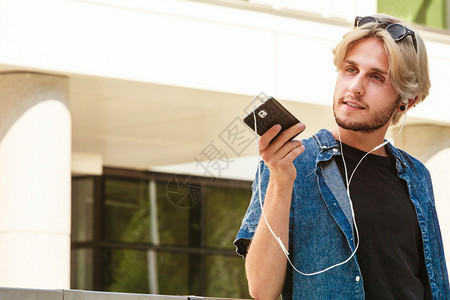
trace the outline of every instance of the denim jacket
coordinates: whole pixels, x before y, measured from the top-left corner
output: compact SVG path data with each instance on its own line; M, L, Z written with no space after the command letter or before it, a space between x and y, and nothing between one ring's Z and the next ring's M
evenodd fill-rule
M289 234L289 248L290 258L296 268L305 273L312 273L346 260L355 248L351 210L344 183L333 157L341 154L338 143L329 131L323 129L312 137L303 141L306 151L294 160L297 171L297 176L294 184L290 211ZM388 149L396 159L396 167L400 178L407 182L410 198L415 208L423 240L424 255L433 299L450 299L449 283L440 230L436 213L431 180L428 170L423 164L403 151L389 144ZM285 282L282 293L283 299L364 299L363 278L355 256L346 263L323 273L312 276L305 276L296 272L288 265ZM259 221L261 211L259 202L258 185L259 179L257 175L252 187L253 193L251 201L235 241L238 253L245 256L249 242L253 236ZM269 179L269 168L261 161L261 197L264 198Z

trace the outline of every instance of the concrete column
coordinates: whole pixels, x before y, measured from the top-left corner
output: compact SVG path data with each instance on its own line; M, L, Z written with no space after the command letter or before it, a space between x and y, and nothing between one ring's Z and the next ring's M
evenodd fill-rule
M68 105L68 78L42 74L19 72L0 73L0 286L53 289L70 289L70 219L71 198L70 194L71 178L70 164L71 160L71 120Z
M444 248L447 258L447 267L450 267L450 183L448 175L450 168L450 127L431 125L411 125L405 127L402 133L395 141L396 146L403 149L423 162L429 170L432 178L436 204L444 243Z

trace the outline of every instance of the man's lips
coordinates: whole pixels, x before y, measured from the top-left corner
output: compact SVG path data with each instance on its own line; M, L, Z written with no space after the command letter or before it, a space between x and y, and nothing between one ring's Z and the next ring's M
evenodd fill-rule
M353 108L360 109L364 109L366 108L362 106L356 102L350 101L344 101L344 105L345 104Z
M366 109L366 108L363 104L359 103L361 102L350 97L343 97L342 102L344 104L351 108L356 109Z

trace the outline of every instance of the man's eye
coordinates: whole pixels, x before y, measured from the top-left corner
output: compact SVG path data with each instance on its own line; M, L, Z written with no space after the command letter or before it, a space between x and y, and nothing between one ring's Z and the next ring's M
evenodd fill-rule
M370 76L377 81L384 82L384 78L380 76L375 74L375 75Z
M356 68L351 67L347 67L347 72L352 73L356 73L357 72Z

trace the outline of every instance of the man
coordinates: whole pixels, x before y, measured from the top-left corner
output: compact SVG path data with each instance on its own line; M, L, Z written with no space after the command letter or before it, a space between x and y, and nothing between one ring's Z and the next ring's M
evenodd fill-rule
M239 254L246 256L246 269L251 296L257 299L275 299L282 293L283 299L450 299L448 277L429 173L422 163L384 140L389 126L397 122L406 111L425 99L430 87L426 50L422 38L408 25L395 18L385 15L356 18L354 30L346 34L334 51L334 60L338 73L334 95L333 107L337 128L331 132L323 129L309 139L298 141L290 138L304 130L305 125L301 123L285 130L277 138L281 126L275 125L258 140L262 160L260 172L254 182L252 200L235 242ZM264 202L264 210L268 223L280 242L275 239L266 222L261 218L260 195ZM280 243L286 247L295 270L287 260Z

